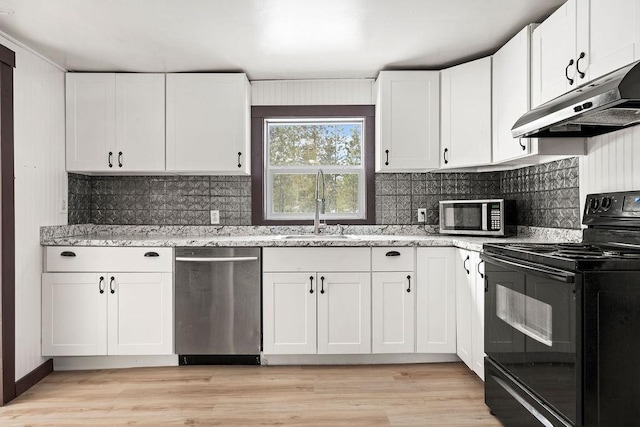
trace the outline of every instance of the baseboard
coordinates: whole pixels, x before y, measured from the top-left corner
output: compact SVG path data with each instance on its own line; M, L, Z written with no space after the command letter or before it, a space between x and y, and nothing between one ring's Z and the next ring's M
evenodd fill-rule
M15 383L16 393L16 397L20 396L23 393L36 384L45 377L53 371L53 360L49 359L38 367L20 379Z
M340 355L262 355L261 362L262 365L344 365L367 364L395 364L418 363L435 363L458 362L460 361L456 354L439 354L434 353L428 354L362 354Z
M54 357L54 371L81 370L106 369L112 369L142 367L153 367L178 366L178 355L150 356L151 355L136 356L131 356L116 355L112 356L84 356Z

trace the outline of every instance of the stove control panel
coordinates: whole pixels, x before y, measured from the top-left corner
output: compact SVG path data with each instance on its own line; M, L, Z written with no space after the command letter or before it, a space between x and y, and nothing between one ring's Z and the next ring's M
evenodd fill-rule
M589 194L586 199L584 214L582 223L586 225L608 225L615 221L626 221L637 220L640 225L640 192L617 192L613 193Z

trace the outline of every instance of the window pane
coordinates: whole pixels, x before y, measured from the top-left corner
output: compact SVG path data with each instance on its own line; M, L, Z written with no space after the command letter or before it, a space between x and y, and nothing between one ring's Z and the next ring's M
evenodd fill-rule
M316 174L294 174L278 173L273 176L272 201L272 213L285 215L289 214L293 216L303 213L305 217L311 217L315 211L315 196ZM359 196L358 173L338 173L336 174L325 174L325 214L329 216L341 214L359 214ZM320 182L320 198L322 195L322 186Z
M275 166L346 165L360 165L362 161L362 150L363 120L351 120L349 121L309 121L289 122L267 121L267 128L268 160L270 165Z

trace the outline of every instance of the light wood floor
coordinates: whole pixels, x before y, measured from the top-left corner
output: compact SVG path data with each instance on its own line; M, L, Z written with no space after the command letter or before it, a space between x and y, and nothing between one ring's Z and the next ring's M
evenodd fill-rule
M43 426L143 425L234 426L246 425L329 426L501 426L490 414L483 402L483 383L460 363L440 364L355 366L289 366L285 367L209 366L123 369L94 371L54 372L30 390L0 410L0 426Z

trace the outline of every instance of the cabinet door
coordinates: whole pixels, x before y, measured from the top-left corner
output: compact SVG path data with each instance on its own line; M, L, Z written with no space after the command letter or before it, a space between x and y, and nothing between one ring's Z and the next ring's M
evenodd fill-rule
M113 355L150 355L173 354L173 318L172 277L171 273L109 273L107 287L108 297L108 354Z
M372 353L412 353L416 350L414 344L415 328L415 303L416 287L415 276L411 270L403 272L373 272L372 277Z
M456 312L457 316L456 329L456 334L457 354L461 359L469 368L473 369L473 340L472 333L475 285L474 281L475 275L471 273L472 264L470 251L463 250L459 250L456 265Z
M114 171L116 163L115 154L115 73L66 73L66 169L71 172Z
M263 350L265 354L315 354L317 349L316 340L316 297L319 291L315 272L301 273L264 273L263 278Z
M318 296L318 354L358 354L371 352L371 284L370 273L318 273L320 292Z
M522 30L493 55L492 92L492 118L493 122L492 131L493 148L492 153L494 163L517 158L529 154L530 150L528 138L513 139L511 130L516 121L529 110L530 100L530 25Z
M167 116L166 131L167 171L231 174L250 174L249 134L250 116L250 87L245 74L166 74Z
M477 60L441 71L442 90L441 111L442 116L441 167L473 166L491 163L491 56Z
M440 92L439 71L382 71L376 82L377 91L376 114L376 172L419 172L439 168L439 124L440 120L439 105Z
M42 356L74 356L107 355L107 307L106 274L92 273L43 273L42 278Z
M438 247L440 248L417 248L417 281L416 285L417 303L417 353L456 353L456 273L461 276L462 272L457 270L457 253L455 248Z
M473 296L472 327L473 370L480 378L484 380L484 301L485 285L483 267L484 269L484 262L480 260L478 252L471 252L471 274L475 278L471 281L474 283Z
M115 75L116 81L116 141L114 153L114 170L119 171L165 171L165 79L164 74L146 74L124 73Z
M584 78L578 77L578 83L582 84L606 74L640 59L640 3L636 0L591 0L578 2L577 16L578 22L578 43L577 56L584 52L586 56L580 60L579 67L585 74Z
M577 0L569 0L533 31L532 50L532 109L576 87L579 83L576 79L576 49L577 45L576 22Z

